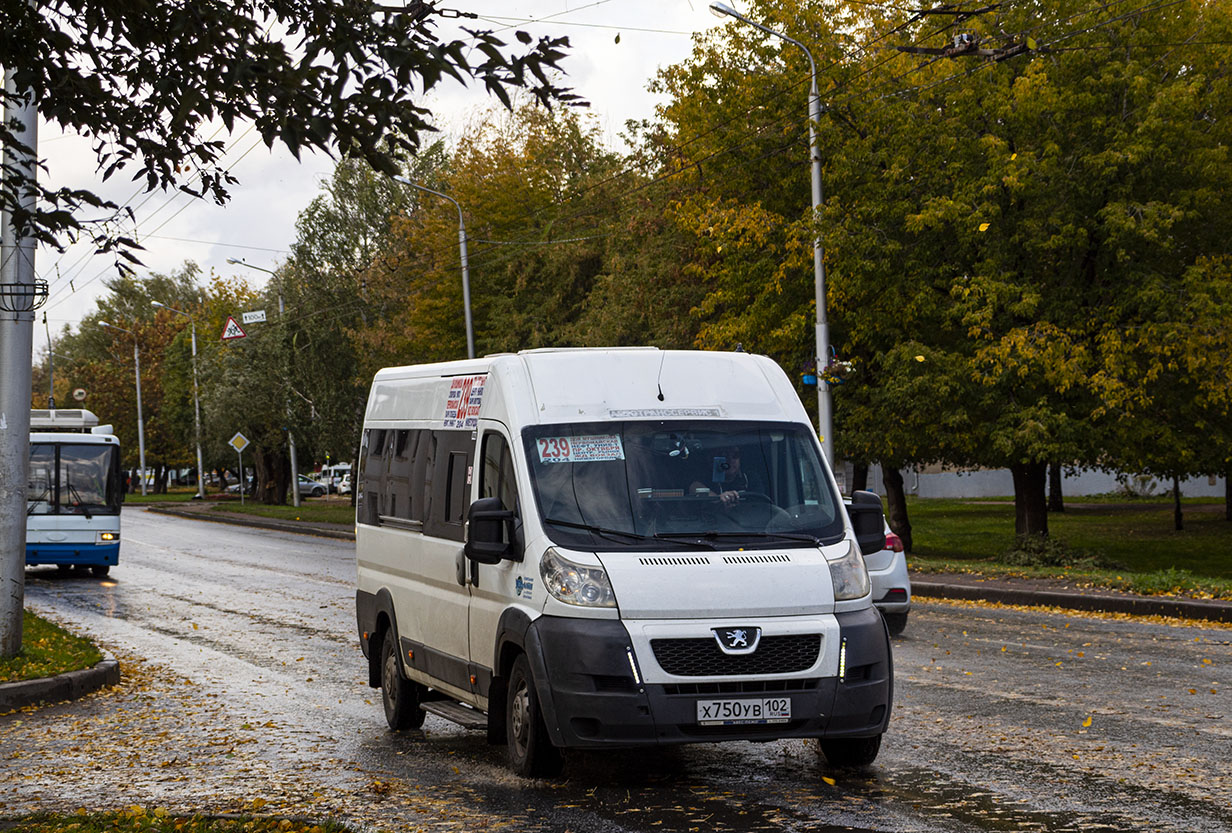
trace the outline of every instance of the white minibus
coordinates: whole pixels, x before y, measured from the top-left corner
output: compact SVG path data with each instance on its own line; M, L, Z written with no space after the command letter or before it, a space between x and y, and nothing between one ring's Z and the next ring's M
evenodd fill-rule
M426 711L487 732L490 742L507 744L511 768L526 776L558 773L565 749L813 737L832 766L871 764L891 715L892 668L889 634L873 603L862 554L883 548L882 504L874 494L858 492L846 510L815 433L789 380L773 360L753 354L618 348L533 350L450 363L383 369L375 375L368 401L357 475L357 622L371 687L381 689L385 715L393 730L422 726Z

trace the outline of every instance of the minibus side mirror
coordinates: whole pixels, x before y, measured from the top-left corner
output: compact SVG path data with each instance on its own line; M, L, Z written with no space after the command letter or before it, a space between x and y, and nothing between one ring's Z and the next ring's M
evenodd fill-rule
M880 499L875 493L857 490L853 492L848 512L851 519L857 542L862 555L870 555L885 548L884 516Z
M479 498L470 505L467 521L467 533L464 551L467 558L482 564L496 564L512 554L513 544L506 541L505 529L511 528L516 516L512 510L505 509L499 498L495 497Z

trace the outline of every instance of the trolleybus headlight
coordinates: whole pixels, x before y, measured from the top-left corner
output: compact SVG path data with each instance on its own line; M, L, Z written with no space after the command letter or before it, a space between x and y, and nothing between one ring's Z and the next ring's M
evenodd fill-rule
M96 539L96 543L108 543L118 541L120 537L118 532L98 532Z
M554 598L572 605L595 607L616 607L615 595L605 571L601 568L578 564L563 557L552 548L548 548L541 559L540 572L547 590Z
M870 593L870 582L865 564L854 543L849 543L846 554L836 559L830 559L829 564L834 592L835 601L858 599Z

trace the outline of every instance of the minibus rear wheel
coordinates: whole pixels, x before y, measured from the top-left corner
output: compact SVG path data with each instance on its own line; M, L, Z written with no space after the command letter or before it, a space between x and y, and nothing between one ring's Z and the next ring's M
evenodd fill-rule
M510 673L506 701L506 733L510 764L516 773L525 777L545 777L559 774L563 766L563 757L560 751L551 743L542 714L526 656L522 653L515 660Z
M397 635L390 629L381 641L381 678L382 702L386 719L390 728L396 731L412 728L421 728L425 719L425 713L420 707L420 686L403 675L400 658L397 648Z

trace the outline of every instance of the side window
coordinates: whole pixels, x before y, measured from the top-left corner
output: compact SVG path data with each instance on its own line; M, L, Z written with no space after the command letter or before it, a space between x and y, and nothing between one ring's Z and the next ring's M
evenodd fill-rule
M505 438L497 432L489 432L484 435L479 497L498 497L505 509L517 511L520 507L518 503L516 482L511 451Z
M469 504L473 451L475 441L474 434L469 431L440 430L431 432L434 436L432 475L428 490L428 503L424 526L425 532L430 535L459 541L463 540L464 521Z
M391 452L386 479L386 486L389 496L389 502L386 514L392 517L409 520L420 520L415 511L421 507L414 505L422 502L422 493L416 501L413 474L414 453L419 431L415 430L399 429L392 432Z
M461 525L465 518L470 479L470 466L469 455L465 452L452 451L449 455L448 480L444 515L446 523Z
M357 518L359 522L371 525L379 524L379 515L383 514L383 484L385 473L385 452L387 429L368 429L364 432L361 450L362 471L359 482L361 491L357 497Z

